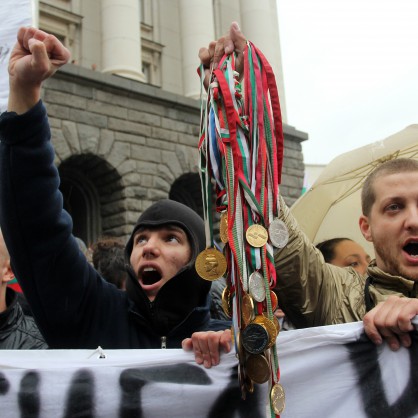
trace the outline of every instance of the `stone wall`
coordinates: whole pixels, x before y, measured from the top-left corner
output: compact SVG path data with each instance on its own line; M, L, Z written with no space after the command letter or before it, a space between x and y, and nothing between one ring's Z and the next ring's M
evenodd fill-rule
M176 180L189 174L198 175L198 164L197 144L199 136L200 102L163 91L155 87L115 76L103 74L69 64L44 84L43 99L46 104L52 129L53 142L56 152L56 162L62 178L62 189L69 211L73 215L75 232L89 244L103 234L127 237L140 213L151 204L160 199L169 197L170 191ZM289 205L301 194L304 170L301 142L308 136L285 124L285 154L281 191Z

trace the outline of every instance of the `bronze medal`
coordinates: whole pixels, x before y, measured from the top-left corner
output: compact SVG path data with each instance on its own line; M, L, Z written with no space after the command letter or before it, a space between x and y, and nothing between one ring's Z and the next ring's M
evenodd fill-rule
M249 393L253 393L254 391L254 385L252 380L248 374L248 370L246 370L246 372L244 376L244 384L245 388Z
M228 287L225 287L222 293L222 298L221 302L222 304L222 308L225 314L226 315L230 318L232 318L232 301L230 292Z
M252 322L241 332L242 343L244 348L248 353L253 354L259 354L266 350L270 341L270 338L266 329L266 328L259 324Z
M264 246L267 242L268 238L268 234L267 231L262 225L258 224L254 224L249 227L246 232L246 238L248 243L252 246L257 248L260 247Z
M238 375L241 392L241 396L244 401L246 399L246 395L245 378L246 373L245 372L244 366L241 364L239 364L238 367Z
M225 274L227 267L227 263L225 258L223 254L219 251L214 248L207 248L197 256L195 264L196 270L200 277L206 280L212 281L216 280L220 278Z
M271 404L276 415L280 415L283 411L285 407L285 393L283 388L281 384L280 383L276 383L272 388L270 394L270 398Z
M252 299L251 296L246 293L245 293L242 299L241 310L241 312L242 320L245 328L255 317L254 310L254 304Z
M272 312L273 312L277 309L278 305L278 299L276 293L272 290L271 289L269 293L270 295L270 299ZM263 307L264 311L267 311L267 297L263 303Z
M257 271L255 271L250 275L248 283L249 291L249 292L254 300L258 302L260 302L264 301L266 297L266 293L264 279L263 275Z
M270 296L272 311L274 312L278 307L278 298L276 294L273 290L270 290Z
M288 243L289 237L289 233L287 227L284 222L277 218L271 222L268 231L270 240L273 246L277 248L283 248Z
M256 383L260 384L264 383L268 381L270 377L270 366L268 361L265 356L261 354L256 355L250 354L246 361L246 368L248 376Z
M228 242L229 238L228 237L228 214L225 210L221 215L220 222L219 231L220 229L220 238L221 240L224 244Z

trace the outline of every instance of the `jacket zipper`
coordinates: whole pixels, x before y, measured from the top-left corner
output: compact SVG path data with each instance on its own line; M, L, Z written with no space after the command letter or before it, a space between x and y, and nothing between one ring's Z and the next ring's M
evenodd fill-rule
M166 336L162 336L161 339L161 349L166 349L167 347L167 338Z

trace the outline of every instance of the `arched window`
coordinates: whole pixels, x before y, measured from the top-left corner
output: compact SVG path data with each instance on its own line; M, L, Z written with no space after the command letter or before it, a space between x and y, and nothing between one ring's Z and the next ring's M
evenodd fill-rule
M177 179L175 181L171 187L169 194L169 198L182 203L193 209L196 212L203 218L203 205L201 187L201 183L199 174L195 173L187 173L182 175Z
M187 173L180 176L172 185L169 194L169 198L182 203L193 209L196 212L203 218L204 217L203 210L203 203L200 176L196 173ZM216 197L214 191L212 195L213 199L212 205L213 211L213 217L214 239L221 246L219 235L219 226L220 214L216 212L215 205L215 201Z
M86 176L79 170L69 167L62 167L60 170L61 181L60 188L64 198L64 209L69 212L73 220L73 234L82 239L88 245L96 240L99 236L101 232L100 200L96 188Z
M124 189L121 177L115 168L106 161L92 154L82 154L73 156L62 162L59 168L61 180L60 189L64 198L64 208L71 214L73 221L73 233L89 245L96 241L102 235L123 236L126 226L126 204L123 191Z

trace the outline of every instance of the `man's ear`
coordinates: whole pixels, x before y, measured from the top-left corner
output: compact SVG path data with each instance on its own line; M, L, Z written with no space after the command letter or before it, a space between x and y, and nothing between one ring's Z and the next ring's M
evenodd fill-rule
M11 268L10 261L9 259L5 264L3 268L3 277L2 281L4 282L8 282L12 281L15 277L15 276Z
M368 217L364 215L361 215L359 219L359 223L360 229L364 237L367 241L372 242L371 226L370 228L370 226Z

